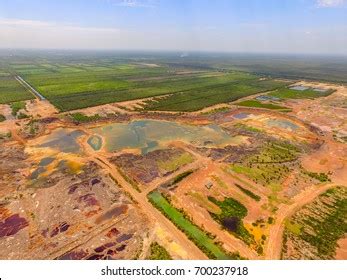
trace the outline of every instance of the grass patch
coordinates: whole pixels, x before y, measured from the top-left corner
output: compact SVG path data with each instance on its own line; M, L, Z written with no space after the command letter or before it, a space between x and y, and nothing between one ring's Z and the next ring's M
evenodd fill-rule
M247 189L236 183L235 182L235 186L242 191L242 192L256 201L260 201L261 199L261 197L255 194L251 191Z
M245 130L251 132L257 133L261 133L263 132L262 130L248 125L241 123L236 123L234 126L234 127L239 128L243 130Z
M85 115L82 113L78 112L69 115L73 121L80 123L86 123L96 121L101 119L101 116L97 114L90 116Z
M215 214L219 214L221 213L221 209L216 205L209 200L205 195L197 192L189 192L188 195L190 195L194 200L197 204L204 208L208 211Z
M171 185L174 185L180 182L184 179L190 175L194 172L193 170L189 170L187 171L182 173L178 175L172 180Z
M10 104L10 106L12 110L12 115L16 117L18 112L23 109L25 109L26 105L24 101L17 101L19 102L14 102Z
M207 111L208 112L203 112L202 115L208 115L220 113L229 111L231 109L228 107L219 107L221 108L217 108Z
M277 105L270 103L263 103L256 100L247 100L237 103L234 104L236 105L246 107L264 108L274 110L289 110L289 108Z
M169 160L167 161L158 161L158 163L157 163L159 168L166 171L167 172L172 172L176 170L180 167L184 165L186 165L193 162L194 160L194 158L190 154L185 152L177 156L175 156Z
M150 254L148 258L150 260L172 260L172 259L170 255L164 247L160 245L156 242L152 242L150 246Z
M300 235L302 227L303 226L299 224L292 221L290 221L286 220L285 222L285 226L287 230L296 235Z
M226 198L222 201L217 200L213 197L208 197L209 200L215 204L223 211L219 214L211 213L210 214L214 220L215 220L231 233L242 240L249 245L255 243L254 237L247 230L244 226L242 220L247 214L247 208L243 206L240 202L232 198Z

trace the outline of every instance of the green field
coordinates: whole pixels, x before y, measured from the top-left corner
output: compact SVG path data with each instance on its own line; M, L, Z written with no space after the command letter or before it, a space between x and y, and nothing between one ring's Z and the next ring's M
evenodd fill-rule
M147 66L142 64L116 61L105 59L92 59L85 62L78 61L70 63L66 61L36 63L17 63L9 66L12 72L17 73L61 111L67 111L104 104L166 95L166 97L148 103L143 110L192 111L220 103L234 101L238 99L255 93L272 90L285 85L286 83L273 80L261 80L259 76L247 73L234 71L228 72L220 72L216 70L203 70L194 68L178 67L172 67L166 64L161 64L156 67Z
M236 105L246 107L264 108L274 110L288 110L289 108L277 105L270 103L263 103L256 100L247 100L237 103L234 104Z
M256 76L244 74L237 73L238 78L231 81L216 85L207 86L193 89L180 92L158 100L154 100L150 102L145 106L145 110L162 111L194 111L198 110L221 103L231 102L243 97L246 97L253 94L269 91L285 85L285 83L283 82L272 80L261 80Z
M275 91L268 94L268 95L279 98L284 99L312 99L326 96L330 95L333 91L334 90L328 90L324 92L319 92L312 89L302 90L295 90L288 88L280 88Z
M34 99L34 96L26 89L12 76L1 76L0 74L0 104L5 104L13 102L26 100L33 99Z
M148 195L149 201L157 208L168 218L182 231L186 234L188 238L194 242L209 258L214 259L239 259L240 257L238 253L232 254L228 254L217 244L215 244L213 239L204 231L195 225L188 219L186 215L172 206L166 198L161 195L158 191L154 191Z

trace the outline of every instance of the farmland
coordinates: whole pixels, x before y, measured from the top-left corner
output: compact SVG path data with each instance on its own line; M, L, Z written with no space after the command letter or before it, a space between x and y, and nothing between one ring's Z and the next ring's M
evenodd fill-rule
M208 86L203 88L193 89L189 90L162 98L159 100L154 100L148 103L145 107L146 110L165 111L194 111L220 103L226 103L231 102L243 97L258 93L273 90L286 84L278 81L269 80L263 81L253 76L253 78L246 77L248 79L235 81L219 85Z
M264 108L274 110L287 110L288 108L274 104L270 103L262 103L256 100L246 100L235 104L239 106L249 107Z
M1 76L0 74L0 104L4 104L14 102L32 99L34 98L33 94L32 94L25 88L12 76Z
M230 102L249 95L275 89L287 84L286 83L270 79L262 80L260 76L235 71L223 72L216 70L202 70L194 68L189 69L177 67L171 67L166 64L159 64L154 67L130 62L126 63L118 61L106 61L92 60L87 63L69 63L65 61L40 63L20 63L8 65L12 72L18 74L28 83L62 112L111 103L162 96L164 97L147 102L143 109L157 111L193 111L224 102Z
M306 99L304 98L310 99L327 96L331 94L333 92L330 90L324 91L322 92L316 91L312 89L300 90L296 90L288 88L281 88L269 94L271 96L279 98L288 99Z

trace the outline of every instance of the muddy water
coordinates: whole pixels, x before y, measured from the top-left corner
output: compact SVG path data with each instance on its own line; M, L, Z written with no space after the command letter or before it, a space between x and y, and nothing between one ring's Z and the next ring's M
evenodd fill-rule
M290 87L290 89L294 90L303 91L309 89L309 87L299 85L297 86Z
M216 147L223 146L230 144L237 144L241 141L240 137L233 137L220 127L216 125L197 126L181 124L167 121L147 120L138 120L126 124L122 123L116 123L99 127L93 129L93 133L103 136L105 140L105 149L111 152L126 149L139 149L144 154L159 148L162 143L180 140L186 142L191 143L197 146L212 146ZM93 140L89 139L88 143Z
M79 153L81 152L81 148L77 142L77 138L85 134L81 131L77 130L66 129L64 128L60 128L55 130L49 135L45 137L42 142L38 147L47 147L55 149L65 153Z
M299 127L294 123L287 120L273 119L271 119L267 121L267 125L271 127L277 127L282 128L293 131L297 130Z

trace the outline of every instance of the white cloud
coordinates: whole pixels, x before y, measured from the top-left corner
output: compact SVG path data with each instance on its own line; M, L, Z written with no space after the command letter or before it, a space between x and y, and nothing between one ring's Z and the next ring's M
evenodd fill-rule
M318 0L317 2L317 6L320 7L326 7L324 8L331 7L337 7L341 6L346 3L346 0Z
M121 1L116 1L115 5L118 6L133 8L152 8L156 6L154 2L155 1L147 0L119 0Z
M1 40L0 45L1 48L70 48L100 48L102 43L106 48L110 48L116 45L122 33L121 29L113 28L103 28L78 26L69 24L50 22L32 20L12 19L0 19L0 36Z

